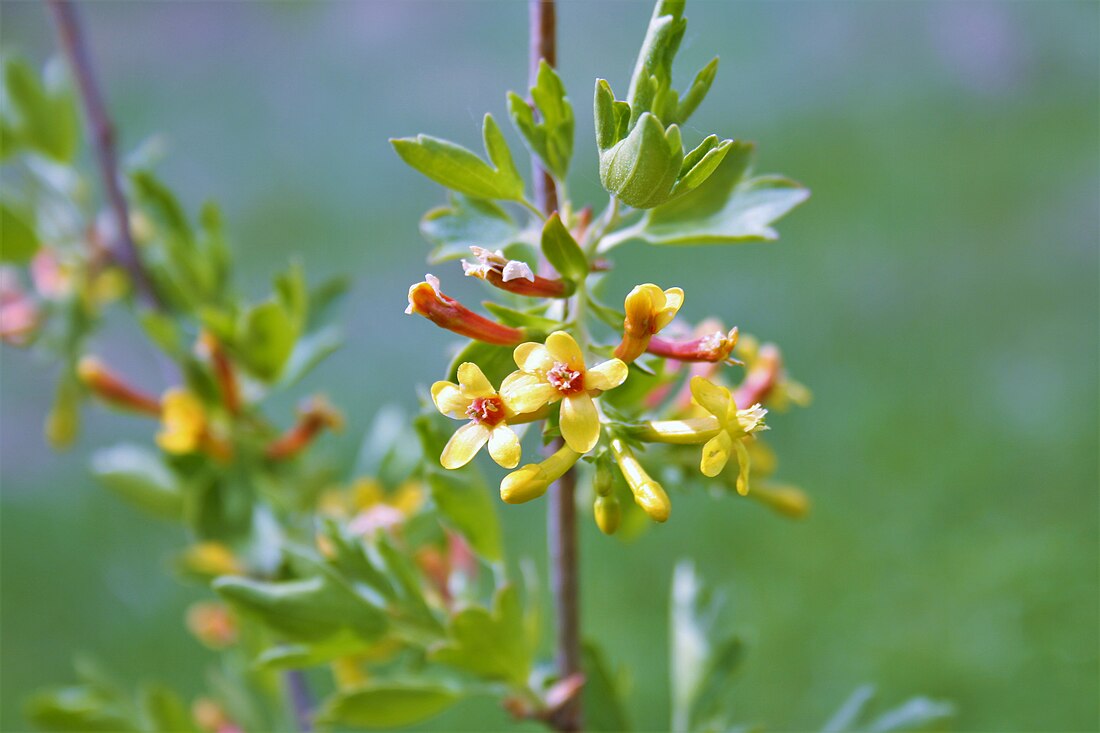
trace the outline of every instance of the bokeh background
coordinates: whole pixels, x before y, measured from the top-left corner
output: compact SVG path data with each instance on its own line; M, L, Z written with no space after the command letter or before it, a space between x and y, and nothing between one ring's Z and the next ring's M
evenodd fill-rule
M1098 729L1098 201L1100 197L1099 6L1094 2L792 2L692 2L679 69L685 78L717 52L723 63L710 97L688 127L689 140L712 131L760 142L760 170L784 172L813 188L813 199L782 223L780 244L666 250L635 244L620 251L610 293L647 279L688 288L687 317L717 314L785 347L791 371L815 391L814 406L771 421L783 477L811 491L814 512L800 524L777 519L755 504L676 493L674 519L630 544L604 539L586 520L582 539L585 627L634 678L629 703L635 724L650 731L667 727L667 589L673 562L689 555L730 597L729 620L752 644L735 696L740 718L781 730L815 729L859 683L874 682L887 702L918 692L955 701L958 730L1092 731ZM477 147L482 113L505 117L504 90L522 90L526 75L526 4L516 2L164 3L101 2L83 6L100 73L127 149L158 132L170 151L159 171L193 210L208 196L223 203L242 268L256 290L293 255L314 275L353 273L355 286L343 310L349 344L305 385L325 389L350 417L350 428L330 445L350 459L373 412L388 402L415 405L414 386L438 378L449 335L403 313L406 286L425 271L417 217L442 200L442 190L401 165L386 138L424 131ZM20 701L35 687L70 680L73 652L92 652L127 679L155 677L195 692L211 658L182 628L183 609L194 596L165 573L168 555L182 540L175 528L150 522L93 484L84 469L90 450L115 438L141 435L137 422L93 408L85 436L71 452L56 456L45 447L40 421L51 394L52 367L7 348L2 353L2 730L21 730ZM577 110L578 146L571 182L576 197L602 203L591 131L590 93L596 75L624 90L651 7L637 2L562 2L560 68ZM54 51L46 10L37 3L2 2L2 47L43 63ZM99 343L127 372L158 385L156 365L121 320ZM512 554L541 556L543 504L502 509ZM490 702L472 700L427 727L482 730L507 723ZM458 295L475 293L451 263L435 270Z

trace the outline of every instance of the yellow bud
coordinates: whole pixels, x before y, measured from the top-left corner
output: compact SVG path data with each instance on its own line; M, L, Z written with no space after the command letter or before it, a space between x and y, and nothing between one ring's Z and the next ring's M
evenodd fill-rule
M808 496L800 489L793 486L769 484L760 484L752 486L747 495L784 516L795 519L803 518L809 512L810 502Z
M571 449L566 445L539 464L528 464L505 476L500 485L500 494L503 501L512 504L523 503L539 497L545 493L551 484L562 476L577 462L581 454Z
M619 437L611 440L611 448L636 502L652 520L663 523L670 517L671 503L662 486L651 478L635 457L631 449Z
M61 449L69 447L75 439L79 431L80 420L78 391L75 383L68 379L64 379L59 383L55 401L48 415L45 426L45 435L52 446L56 449Z
M229 574L237 574L242 572L242 567L230 548L219 542L208 541L196 544L186 549L181 556L181 562L188 570L203 575L215 576Z
M594 516L597 525L603 534L612 535L617 531L621 521L621 505L616 496L598 496L594 503Z

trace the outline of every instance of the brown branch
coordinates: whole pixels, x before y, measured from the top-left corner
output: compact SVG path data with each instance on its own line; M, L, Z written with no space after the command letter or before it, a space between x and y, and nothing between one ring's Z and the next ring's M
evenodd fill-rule
M547 521L548 548L556 632L555 660L558 678L563 680L582 675L579 597L578 550L575 499L576 476L575 469L571 469L550 488ZM556 66L556 10L554 0L530 0L530 46L529 65L530 85L535 87L540 60L544 60L552 66ZM553 178L536 157L532 156L535 202L547 216L559 208L556 186ZM558 731L578 731L582 729L583 713L581 695L577 693L551 713L548 723ZM556 450L562 446L559 439L551 449Z
M101 175L107 201L116 221L117 240L112 250L112 256L130 275L136 289L144 301L155 307L161 306L149 277L142 264L131 234L127 204L119 182L114 131L101 94L76 10L70 0L46 0L53 14L60 43L75 77L84 110L88 131Z

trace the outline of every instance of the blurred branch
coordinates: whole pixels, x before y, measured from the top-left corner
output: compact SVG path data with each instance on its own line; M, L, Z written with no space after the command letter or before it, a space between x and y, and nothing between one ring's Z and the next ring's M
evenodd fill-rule
M76 80L90 136L101 175L108 204L115 218L117 239L112 250L113 258L128 271L141 298L152 307L161 307L151 281L141 262L130 229L128 207L119 182L114 130L103 101L75 8L70 0L46 0L53 15L60 43Z

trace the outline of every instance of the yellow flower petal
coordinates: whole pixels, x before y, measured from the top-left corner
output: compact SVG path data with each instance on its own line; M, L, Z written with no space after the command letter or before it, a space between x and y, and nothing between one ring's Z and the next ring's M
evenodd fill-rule
M739 472L736 483L736 490L740 495L744 496L749 493L749 483L751 460L749 452L743 441L739 440L734 442L734 446L736 450L739 464Z
M627 365L619 359L610 359L585 371L584 384L585 390L599 390L604 391L612 389L623 383L626 379L629 371Z
M684 291L680 288L671 288L662 292L664 303L657 314L655 321L654 332L659 331L668 325L674 318L684 301Z
M729 390L721 386L712 383L700 376L694 376L690 383L690 390L696 401L706 410L716 417L722 425L726 424L732 400Z
M703 445L700 467L701 472L708 477L715 477L723 470L730 457L734 442L726 431L722 431Z
M439 412L447 416L458 419L465 419L465 412L472 400L464 395L458 385L447 381L436 381L431 388L431 394L433 401Z
M521 456L521 447L518 437L514 431L505 424L500 424L491 429L488 444L488 450L491 456L501 467L509 469L515 468L518 464Z
M446 445L440 458L441 465L448 469L455 469L466 465L489 439L489 428L479 423L471 421L457 430Z
M165 392L162 398L162 429L156 437L158 445L166 452L180 454L193 452L198 449L206 429L206 417L204 404L191 393L183 389L174 388Z
M546 348L555 361L564 363L571 368L577 370L584 370L584 364L583 355L579 346L572 336L563 331L556 331L548 336L546 340Z
M500 395L505 405L506 409L518 414L533 412L547 404L560 399L561 394L548 382L536 375L523 372L514 372L505 379L501 386Z
M514 352L514 359L518 367L525 372L544 372L552 369L554 360L545 346L534 342L526 342L517 346Z
M462 392L466 396L472 398L481 398L495 396L496 392L477 364L466 362L459 366L457 373Z
M564 398L562 405L560 417L560 425L562 436L567 444L571 449L580 453L585 453L592 449L598 442L600 434L600 425L599 416L592 398L587 392L580 392Z

